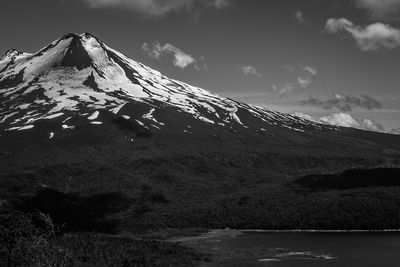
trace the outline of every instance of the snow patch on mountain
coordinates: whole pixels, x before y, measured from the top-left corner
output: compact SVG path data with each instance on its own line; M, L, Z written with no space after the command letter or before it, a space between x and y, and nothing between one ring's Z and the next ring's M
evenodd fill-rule
M99 115L99 111L96 111L92 113L93 114L89 116L88 119L89 120L93 120L97 119Z

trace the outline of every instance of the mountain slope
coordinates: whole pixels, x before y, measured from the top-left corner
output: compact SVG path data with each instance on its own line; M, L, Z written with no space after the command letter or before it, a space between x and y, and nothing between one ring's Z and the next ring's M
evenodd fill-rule
M302 132L313 130L337 130L338 128L318 124L293 116L242 103L214 94L210 92L167 77L161 73L132 60L106 45L90 34L86 33L80 35L68 34L50 44L33 54L24 53L11 49L0 61L0 131L20 131L33 129L39 121L56 121L60 122L55 129L49 129L48 135L64 129L72 129L86 119L86 124L99 125L106 123L98 117L100 113L112 113L141 127L155 130L166 129L191 132L192 123L208 126L249 128L260 131L267 131L268 126L272 125ZM181 118L169 124L155 116L165 114L165 110L172 114L168 118Z
M400 144L398 136L368 132L355 129L332 126L316 123L291 115L236 101L167 77L159 72L133 60L108 46L89 33L79 34L66 34L33 54L25 53L13 49L8 51L0 60L0 143L3 148L20 145L44 143L87 144L122 142L131 142L137 137L146 137L163 134L177 134L187 136L218 136L224 139L228 132L238 136L245 135L250 139L261 138L260 142L270 141L277 144L282 143L298 145L307 144L332 148L343 145L352 147L356 150L367 149L374 146L378 148L387 147L392 149Z

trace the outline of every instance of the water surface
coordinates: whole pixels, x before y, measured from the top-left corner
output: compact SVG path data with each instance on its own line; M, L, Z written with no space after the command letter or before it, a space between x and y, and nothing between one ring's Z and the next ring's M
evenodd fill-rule
M245 267L249 266L308 267L320 266L357 267L400 267L400 232L394 232L246 232L223 230L221 231L214 231L198 237L177 240L211 255L211 262L202 263L203 266L230 266Z

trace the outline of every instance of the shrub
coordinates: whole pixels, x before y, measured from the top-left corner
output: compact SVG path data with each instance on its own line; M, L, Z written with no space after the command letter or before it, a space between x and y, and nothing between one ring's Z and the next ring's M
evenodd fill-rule
M14 213L1 216L0 219L0 266L66 266L70 262L71 254L68 250L59 246L54 242L57 230L49 216L41 213L33 215L31 214Z

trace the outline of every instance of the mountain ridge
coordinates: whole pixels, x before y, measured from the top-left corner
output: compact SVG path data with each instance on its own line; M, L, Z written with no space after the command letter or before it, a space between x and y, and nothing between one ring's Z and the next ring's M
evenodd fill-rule
M172 79L153 69L131 59L108 46L90 33L77 34L68 33L32 54L11 50L0 60L0 115L4 118L0 119L0 131L21 131L32 130L37 122L46 121L59 121L58 129L49 129L47 135L54 137L57 130L74 129L76 125L66 125L65 121L81 120L84 116L88 125L103 125L103 121L95 121L93 114L98 114L100 110L113 113L115 118L124 119L144 129L161 130L168 127L188 134L192 132L191 127L200 122L201 127L220 127L228 129L235 128L240 131L250 129L257 131L268 132L270 127L279 127L298 132L321 131L340 131L340 128L316 123L291 115L236 101L197 87ZM168 125L153 115L167 112L171 113L168 118L186 116L183 121L175 120L174 125ZM140 115L134 105L142 106Z

